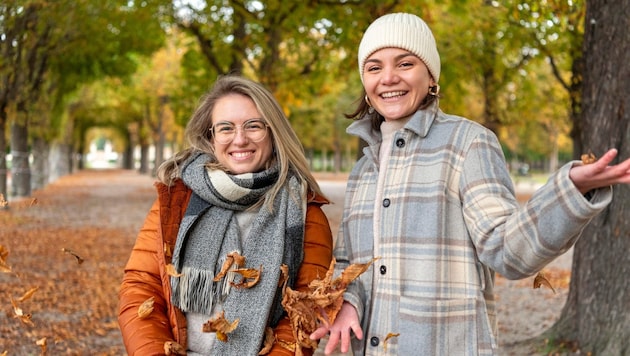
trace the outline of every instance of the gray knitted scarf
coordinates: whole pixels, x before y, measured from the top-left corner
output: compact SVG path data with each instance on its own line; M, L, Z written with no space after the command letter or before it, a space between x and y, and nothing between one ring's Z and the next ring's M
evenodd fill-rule
M281 264L288 264L290 273L289 284L294 285L299 267L303 259L303 239L306 202L304 191L296 178L292 176L273 201L273 213L263 205L258 211L248 236L241 236L234 213L249 208L268 192L278 178L277 165L262 172L237 175L231 175L219 170L209 170L205 166L209 158L204 154L194 154L182 165L182 179L193 192L178 233L172 262L181 277L171 277L172 303L185 312L194 312L212 315L214 305L220 300L228 320L240 319L238 328L229 335L229 342L215 342L213 354L253 355L258 354L266 325L275 326L282 317L281 291L278 285ZM235 250L246 258L246 268L263 268L260 280L254 287L247 289L229 288L228 275L218 282L213 282L214 277L219 271L227 255Z

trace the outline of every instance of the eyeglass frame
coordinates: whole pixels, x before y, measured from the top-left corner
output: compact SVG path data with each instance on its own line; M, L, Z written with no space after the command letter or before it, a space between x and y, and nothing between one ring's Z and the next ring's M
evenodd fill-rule
M208 130L210 131L212 138L216 140L217 135L215 133L214 129L216 125L223 124L229 124L233 126L235 131L232 138L229 141L223 142L216 141L220 144L229 144L235 139L239 129L243 131L248 139L249 140L257 143L263 141L267 136L268 131L270 126L266 123L264 119L260 118L253 118L245 121L241 124L235 124L229 121L222 121L218 122L211 126ZM253 122L258 122L263 124L264 128L264 135L260 139L256 140L251 139L247 134L247 130L243 130L243 126Z

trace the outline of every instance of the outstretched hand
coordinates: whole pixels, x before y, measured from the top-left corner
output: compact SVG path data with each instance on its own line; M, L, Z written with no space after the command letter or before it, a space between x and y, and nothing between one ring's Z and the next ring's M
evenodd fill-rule
M609 166L610 162L617 156L618 152L616 149L609 149L602 157L592 164L580 165L572 167L568 175L578 190L583 194L591 190L617 184L630 184L630 158L616 165Z
M318 340L325 336L328 332L330 335L324 351L326 355L330 355L336 348L341 339L341 352L345 353L349 351L351 340L351 330L359 340L363 338L363 333L358 318L356 309L349 302L344 302L333 324L328 327L324 326L321 326L310 335L310 338L314 340Z

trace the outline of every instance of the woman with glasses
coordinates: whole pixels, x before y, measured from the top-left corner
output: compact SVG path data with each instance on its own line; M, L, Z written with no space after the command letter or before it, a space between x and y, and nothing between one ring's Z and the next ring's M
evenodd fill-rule
M257 355L264 346L274 346L267 354L293 356L295 341L290 323L281 304L283 275L281 266L289 267L287 285L293 289L304 290L312 280L325 275L332 259L332 236L328 221L321 208L327 201L309 170L300 142L278 103L269 91L259 84L237 76L226 76L218 79L211 91L204 97L187 125L186 136L190 146L160 166L156 186L159 194L140 231L126 267L120 292L119 323L128 355L168 354L209 355ZM236 328L228 332L213 332L212 321L223 320ZM272 342L265 342L266 334ZM303 350L306 355L313 350Z

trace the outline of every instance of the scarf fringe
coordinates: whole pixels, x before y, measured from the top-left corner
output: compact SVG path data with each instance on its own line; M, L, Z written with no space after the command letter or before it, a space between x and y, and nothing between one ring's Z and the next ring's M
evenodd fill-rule
M213 300L214 272L197 268L183 267L177 288L173 292L173 298L179 301L178 306L185 312L192 311L204 314L210 315L212 311Z

